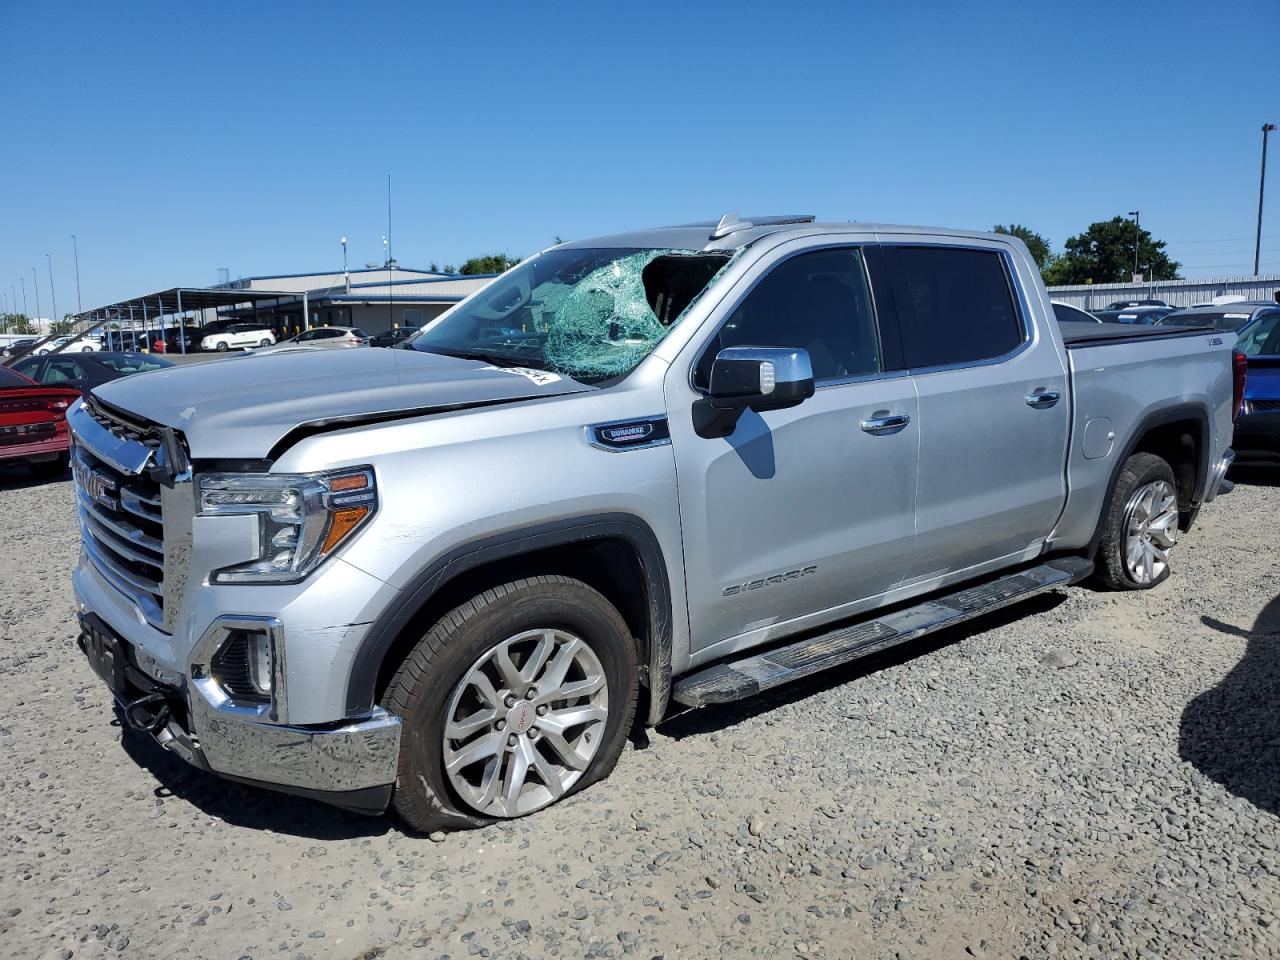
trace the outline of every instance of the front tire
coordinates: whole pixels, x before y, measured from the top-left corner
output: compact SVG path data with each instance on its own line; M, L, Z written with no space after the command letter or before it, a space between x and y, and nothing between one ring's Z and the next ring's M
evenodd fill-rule
M404 721L393 803L395 811L411 829L422 832L476 827L538 811L604 778L614 769L633 721L638 697L638 665L635 643L621 615L601 594L580 581L561 576L540 576L511 582L486 591L444 615L417 644L393 676L382 703Z
M1114 590L1150 589L1167 579L1170 573L1169 552L1176 543L1179 527L1179 509L1176 478L1169 464L1159 456L1149 453L1137 453L1128 458L1121 469L1102 519L1102 532L1098 549L1096 578L1101 585Z
M216 345L216 352L227 352L229 348L229 344L225 341L219 341Z

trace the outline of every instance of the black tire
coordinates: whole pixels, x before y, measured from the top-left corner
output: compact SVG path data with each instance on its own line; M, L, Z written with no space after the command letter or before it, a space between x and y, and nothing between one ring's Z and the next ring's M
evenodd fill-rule
M219 341L216 345L217 352L227 352L229 348L229 344L225 341Z
M1157 577L1146 583L1137 582L1130 574L1124 561L1125 511L1130 499L1139 488L1159 480L1164 480L1177 489L1176 478L1170 465L1162 458L1154 454L1142 452L1131 455L1124 463L1109 498L1100 523L1101 533L1096 558L1095 582L1110 590L1135 590L1150 589L1167 579L1170 571L1168 567Z
M496 821L473 811L453 793L443 768L443 734L449 697L474 663L496 644L522 631L545 627L567 629L583 639L599 659L609 686L609 712L604 724L604 739L587 769L561 800L608 776L616 765L633 722L638 698L639 674L635 641L620 614L602 595L579 580L549 575L517 580L485 591L443 616L416 645L396 671L383 697L383 705L404 721L392 808L411 830L424 832L482 827Z
M70 468L69 453L64 453L52 460L42 461L28 464L28 468L34 476L43 479L59 479L65 476Z
M267 347L272 345L273 341L265 338L260 341L259 347Z

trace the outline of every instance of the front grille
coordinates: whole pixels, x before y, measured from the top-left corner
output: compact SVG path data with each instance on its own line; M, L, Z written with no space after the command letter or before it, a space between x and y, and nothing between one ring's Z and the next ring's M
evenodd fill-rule
M1250 401L1251 407L1256 411L1280 411L1280 399L1256 399Z
M162 629L165 623L165 547L160 485L144 472L134 474L119 468L100 451L96 451L84 437L77 434L72 461L83 544L87 557L101 575L136 603L147 621ZM160 441L140 435L137 425L116 420L96 405L86 405L85 412L119 439L154 449Z

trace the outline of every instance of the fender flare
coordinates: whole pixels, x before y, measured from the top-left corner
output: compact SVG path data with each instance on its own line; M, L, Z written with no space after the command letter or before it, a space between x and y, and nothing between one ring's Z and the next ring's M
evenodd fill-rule
M1120 471L1143 437L1152 430L1176 421L1193 420L1198 424L1200 432L1200 454L1191 503L1193 517L1203 499L1205 486L1209 477L1211 456L1211 436L1209 411L1203 406L1196 404L1182 404L1152 411L1140 419L1131 431L1121 454L1112 465L1103 502L1096 521L1094 532L1089 542L1087 556L1095 557L1102 535L1102 519L1105 514Z
M417 573L372 624L356 653L348 679L345 705L347 716L356 716L371 710L376 701L378 677L385 658L409 622L444 584L467 572L487 564L552 547L605 538L623 539L636 550L644 573L649 612L649 662L640 666L650 692L649 725L655 724L665 713L670 697L672 665L672 602L667 568L660 544L648 523L633 514L611 513L549 522L515 530L463 544L441 555Z

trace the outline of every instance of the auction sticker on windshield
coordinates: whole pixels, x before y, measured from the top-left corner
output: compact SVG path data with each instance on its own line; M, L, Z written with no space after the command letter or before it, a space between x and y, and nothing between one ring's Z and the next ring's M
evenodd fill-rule
M536 385L547 385L558 382L562 379L561 375L552 372L524 367L509 367L487 366L480 369L520 375L526 378Z

